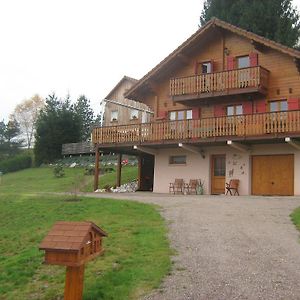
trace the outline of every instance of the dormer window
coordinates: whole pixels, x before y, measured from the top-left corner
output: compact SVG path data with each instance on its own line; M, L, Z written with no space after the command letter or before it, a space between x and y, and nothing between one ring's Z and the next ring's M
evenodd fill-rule
M250 66L250 60L249 56L240 56L242 57L238 57L237 60L237 65L238 69L245 68L251 67Z

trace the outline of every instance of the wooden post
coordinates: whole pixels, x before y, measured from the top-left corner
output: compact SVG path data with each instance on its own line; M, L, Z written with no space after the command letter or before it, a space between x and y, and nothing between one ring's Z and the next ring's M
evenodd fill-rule
M138 190L141 190L142 188L142 155L139 155L138 158Z
M116 187L120 187L121 183L121 179L122 167L122 154L120 153L118 154L117 167L117 174L116 183Z
M83 289L84 275L84 270L85 266L83 263L83 265L75 267L67 266L66 271L66 278L65 285L64 300L82 300Z
M95 153L95 164L94 181L94 190L95 192L98 188L99 184L99 160L100 156L98 143L96 146Z

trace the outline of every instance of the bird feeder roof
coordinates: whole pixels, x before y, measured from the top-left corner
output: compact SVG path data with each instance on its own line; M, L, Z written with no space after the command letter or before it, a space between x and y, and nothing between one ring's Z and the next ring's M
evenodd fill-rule
M72 222L60 221L55 224L41 243L39 248L40 250L69 251L79 251L85 244L90 232L93 231L103 237L107 236L106 232L92 222L85 221L83 222Z

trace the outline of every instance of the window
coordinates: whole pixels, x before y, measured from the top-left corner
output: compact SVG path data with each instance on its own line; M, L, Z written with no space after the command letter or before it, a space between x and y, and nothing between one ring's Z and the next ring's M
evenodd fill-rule
M169 164L172 165L185 165L186 163L186 155L182 155L178 156L170 156L169 159Z
M246 68L250 67L250 61L249 56L241 56L243 57L239 57L238 56L237 61L238 66L236 66L240 69L242 68Z
M135 109L131 109L130 114L130 119L133 120L138 119L138 110Z
M211 73L212 68L211 67L211 62L205 62L201 64L201 70L203 74Z
M226 172L226 160L225 156L223 156L219 155L221 156L216 156L214 157L213 166L213 170L214 176L225 176Z
M179 120L192 119L192 110L183 110L181 111L173 111L169 112L169 120L173 121L175 120Z
M243 113L243 109L242 105L230 105L232 106L227 106L227 116L242 115Z
M283 111L287 111L288 109L288 105L287 100L282 100L278 101L271 101L269 104L269 111L272 112Z
M116 110L112 111L111 112L111 122L119 120L118 119L118 111Z

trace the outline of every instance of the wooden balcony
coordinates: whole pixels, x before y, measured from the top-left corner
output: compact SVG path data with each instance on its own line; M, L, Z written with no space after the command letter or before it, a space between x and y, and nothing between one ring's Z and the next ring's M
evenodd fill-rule
M184 141L201 142L201 140L220 137L229 138L234 137L244 139L248 137L252 137L269 138L275 135L290 135L300 134L300 111L289 111L285 112L265 113L249 115L242 115L229 117L225 116L223 117L209 118L194 120L170 121L141 124L102 127L94 128L92 136L92 141L101 145L109 147L127 145L156 144L168 143Z
M197 75L185 77L174 78L170 80L170 95L174 101L180 102L185 101L199 99L205 99L230 95L247 94L267 94L269 71L259 66L256 67L252 67L227 71L218 72L214 73Z

